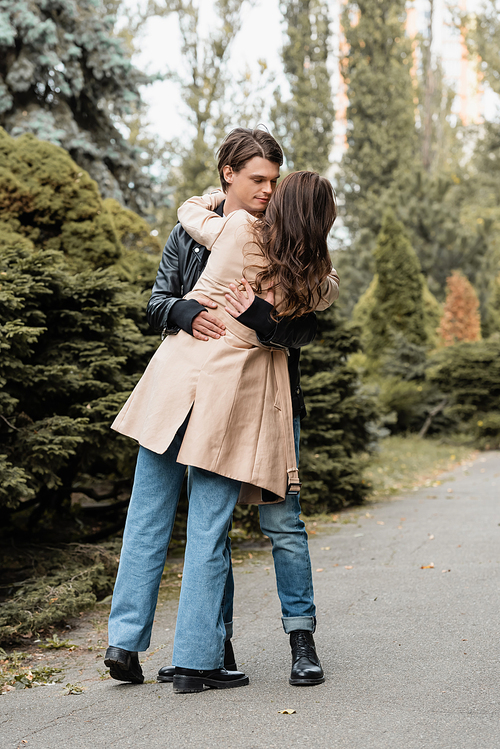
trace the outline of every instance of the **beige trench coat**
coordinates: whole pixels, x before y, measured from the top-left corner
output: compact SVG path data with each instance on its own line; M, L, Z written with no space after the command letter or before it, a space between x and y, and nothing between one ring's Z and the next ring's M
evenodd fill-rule
M257 503L261 501L260 490L265 489L283 500L289 484L298 482L293 436L293 421L286 351L270 349L259 344L256 334L229 315L224 308L228 284L245 275L251 283L265 261L252 236L251 225L255 219L245 211L239 210L224 218L212 212L225 197L221 191L190 200L179 209L179 220L192 238L212 251L205 269L193 290L184 298L195 298L202 294L219 304L215 313L226 326L226 336L202 342L183 331L164 340L150 362L143 376L112 425L113 429L136 440L149 450L161 454L167 450L177 431L191 411L184 438L178 456L179 462L235 479L243 483L239 501ZM316 309L324 309L338 297L338 277L333 271L323 285Z

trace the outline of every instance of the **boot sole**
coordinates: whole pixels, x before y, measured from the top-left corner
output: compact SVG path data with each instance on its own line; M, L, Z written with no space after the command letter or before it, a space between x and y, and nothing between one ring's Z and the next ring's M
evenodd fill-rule
M195 677L180 675L173 676L173 689L175 693L191 693L204 691L205 687L216 689L226 689L242 687L249 684L249 677L246 676L232 681L222 681L214 679L210 679L201 677Z
M289 679L289 684L295 686L309 686L318 685L325 682L325 677L318 679Z

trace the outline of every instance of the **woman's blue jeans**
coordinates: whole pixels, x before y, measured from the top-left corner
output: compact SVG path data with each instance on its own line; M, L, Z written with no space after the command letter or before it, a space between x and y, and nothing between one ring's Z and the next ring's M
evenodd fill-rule
M166 453L159 455L141 447L139 451L133 490L128 512L118 573L115 585L108 628L110 645L132 651L145 651L149 645L159 589L186 467L176 460L185 429L183 424ZM174 643L173 662L175 666L194 669L213 669L222 667L226 634L222 610L225 583L230 565L230 557L226 541L241 483L200 469L191 469L191 486L184 567Z

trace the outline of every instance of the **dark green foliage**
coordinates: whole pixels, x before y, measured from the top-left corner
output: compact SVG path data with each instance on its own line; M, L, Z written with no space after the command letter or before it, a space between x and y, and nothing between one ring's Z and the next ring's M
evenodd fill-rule
M423 295L425 283L421 273L420 264L401 223L396 220L391 210L385 214L382 228L377 239L375 258L377 276L372 285L366 293L366 300L361 298L354 312L354 320L363 323L363 338L367 355L373 360L377 360L394 344L394 336L398 333L402 334L409 343L418 346L423 346L429 341L426 329Z
M109 266L119 259L123 251L114 227L112 218L104 208L95 183L86 172L82 171L63 149L38 140L29 133L15 140L0 129L0 225L9 227L10 236L0 238L1 245L13 244L62 251L77 269Z
M36 516L67 504L76 477L81 473L131 474L135 446L130 441L110 435L109 428L112 419L137 381L156 345L156 339L142 335L137 324L143 313L146 297L121 281L108 270L86 271L76 275L68 271L62 255L51 250L16 250L0 249L0 299L1 341L0 380L2 387L0 402L0 450L10 467L10 482L0 484L0 505L17 508L22 497L37 500Z
M302 382L309 417L302 424L300 471L302 483L301 502L305 513L336 510L342 507L362 502L369 490L362 478L362 462L359 455L368 450L373 438L370 426L377 418L373 400L363 393L356 372L347 362L347 357L360 349L358 331L340 321L334 307L318 315L318 333L314 343L303 349L302 364Z
M426 373L428 365L427 347L410 343L400 332L394 336L394 343L386 352L381 362L379 376L376 380L378 389L378 402L382 415L382 423L393 433L419 432L429 416L443 400L444 395L435 384L426 381ZM430 434L454 427L456 421L440 409L433 417L427 431Z
M0 0L0 123L14 137L29 131L41 139L64 147L81 167L88 171L97 182L103 196L112 197L143 213L150 202L150 177L143 173L140 152L125 140L115 123L137 111L141 104L139 86L151 80L134 68L120 41L113 35L114 19L108 12L104 0L45 0L41 2Z
M281 88L277 90L275 96L276 102L271 113L277 134L283 147L289 170L313 170L323 173L327 170L332 142L332 130L335 117L329 71L327 66L329 45L329 17L328 4L319 0L289 0L281 5L286 27L286 41L282 50L284 69L291 95L289 99L283 101Z
M450 415L461 420L466 429L471 429L481 441L483 445L498 446L500 442L499 418L500 410L500 341L491 339L472 343L462 343L447 347L439 352L433 357L428 374L428 381L439 388L449 399L447 410Z
M10 522L35 534L40 523L72 537L76 528L67 529L62 518L68 516L70 494L82 476L85 486L110 475L117 480L132 476L134 443L112 435L108 427L144 369L157 343L156 336L149 335L144 311L159 259L150 253L160 249L143 219L112 201L104 203L89 175L78 167L63 149L27 134L15 140L0 130L0 224L5 230L0 235L0 465L2 469L0 500L4 530L11 528Z
M50 625L63 623L76 616L82 611L93 606L98 600L111 592L118 565L118 557L116 551L102 546L78 544L72 544L57 550L40 548L23 550L27 556L35 552L37 560L33 569L34 576L19 582L13 582L9 591L10 597L6 602L0 604L0 643L10 643L46 631Z

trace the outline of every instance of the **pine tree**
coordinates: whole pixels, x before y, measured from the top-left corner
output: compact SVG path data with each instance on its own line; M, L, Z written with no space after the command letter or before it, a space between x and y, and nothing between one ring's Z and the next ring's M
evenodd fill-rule
M329 165L329 156L332 144L332 133L335 114L328 65L329 35L329 17L328 4L319 0L292 0L281 5L286 25L287 40L282 50L282 56L285 74L290 88L290 98L284 101L281 87L275 93L275 104L270 115L284 151L289 170L312 170L324 173Z
M341 64L349 102L347 113L347 149L342 160L339 189L343 220L351 235L351 244L348 250L340 252L336 261L343 283L343 307L348 311L370 283L374 269L372 252L385 208L389 205L396 209L400 202L399 193L410 180L416 160L417 144L415 129L414 87L411 76L412 56L411 42L405 34L405 0L363 0L356 2L349 0L341 17L349 52Z
M375 252L376 276L365 297L361 297L352 317L363 326L365 346L367 355L377 361L394 342L394 337L397 333L402 334L409 343L419 346L427 346L429 334L426 328L424 293L425 284L418 259L409 241L402 224L396 220L393 212L389 209L384 216L382 227L378 237Z
M348 357L360 349L359 331L341 320L333 307L318 315L318 332L314 343L304 348L301 359L302 383L308 414L302 425L301 438L300 473L303 484L301 495L301 503L306 513L335 510L346 506L360 503L370 490L362 477L362 453L368 452L375 438L370 427L378 419L373 399L363 393L356 371L348 363Z
M447 280L447 296L439 329L439 335L445 346L450 346L462 341L467 341L471 342L481 340L481 328L479 312L479 303L477 295L473 287L465 276L459 271L455 271Z
M150 177L143 173L139 150L128 143L116 124L140 108L139 86L151 81L133 66L120 40L113 35L114 20L102 0L46 0L42 4L23 0L13 3L9 0L0 0L0 124L15 137L29 131L39 138L64 147L78 164L96 180L103 197L111 197L139 212L145 212L150 202Z

